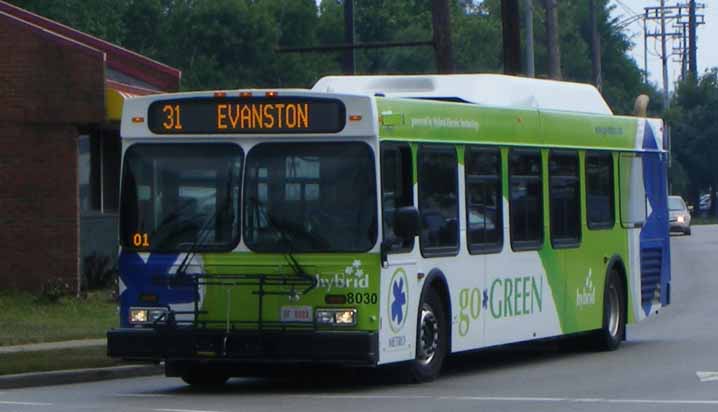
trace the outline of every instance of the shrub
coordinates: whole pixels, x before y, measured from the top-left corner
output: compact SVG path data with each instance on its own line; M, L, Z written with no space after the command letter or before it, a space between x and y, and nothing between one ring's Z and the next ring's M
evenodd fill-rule
M64 278L55 277L48 280L43 284L37 300L41 303L56 303L63 297L69 295L71 292L71 285Z
M84 264L81 289L84 290L93 290L107 288L115 283L116 271L111 265L111 259L109 256L99 255L95 253L84 258Z

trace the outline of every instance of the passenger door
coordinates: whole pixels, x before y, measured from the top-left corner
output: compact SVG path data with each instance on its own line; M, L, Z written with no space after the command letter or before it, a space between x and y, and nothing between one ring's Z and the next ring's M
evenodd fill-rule
M416 239L401 239L394 233L394 215L400 207L414 206L415 191L413 173L412 150L408 144L398 143L383 143L381 147L381 169L382 219L383 225L381 282L380 293L380 308L379 363L395 362L413 359L415 355L416 333L416 317L419 293L421 285L416 281L418 245Z

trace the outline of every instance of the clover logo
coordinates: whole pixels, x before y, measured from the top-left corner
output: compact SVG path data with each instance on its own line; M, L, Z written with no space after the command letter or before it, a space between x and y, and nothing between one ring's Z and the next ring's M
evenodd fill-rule
M344 274L348 276L352 276L352 275L358 278L364 276L364 272L361 266L362 264L360 260L356 259L355 259L350 266L347 266L344 271Z

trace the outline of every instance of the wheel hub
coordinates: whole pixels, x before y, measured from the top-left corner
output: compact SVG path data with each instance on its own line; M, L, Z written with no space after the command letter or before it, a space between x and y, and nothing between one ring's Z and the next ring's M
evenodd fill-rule
M422 308L420 320L420 332L418 346L417 360L423 364L427 364L431 363L435 356L439 345L439 326L438 321L431 307L425 304Z
M608 308L609 312L608 317L608 330L611 336L615 337L618 335L620 319L620 309L618 292L615 287L616 286L610 285L608 292Z

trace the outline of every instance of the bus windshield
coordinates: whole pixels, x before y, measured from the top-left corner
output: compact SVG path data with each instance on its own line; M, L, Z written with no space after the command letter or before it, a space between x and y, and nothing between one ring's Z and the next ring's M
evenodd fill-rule
M241 180L242 152L239 146L231 144L138 144L129 148L126 153L123 171L121 221L121 241L123 246L143 250L170 252L175 251L187 251L195 245L202 250L228 250L237 242L239 233L239 200Z
M370 250L377 240L377 215L376 184L373 155L368 145L361 143L265 143L255 147L248 153L246 163L244 239L250 249L263 252L354 252Z

